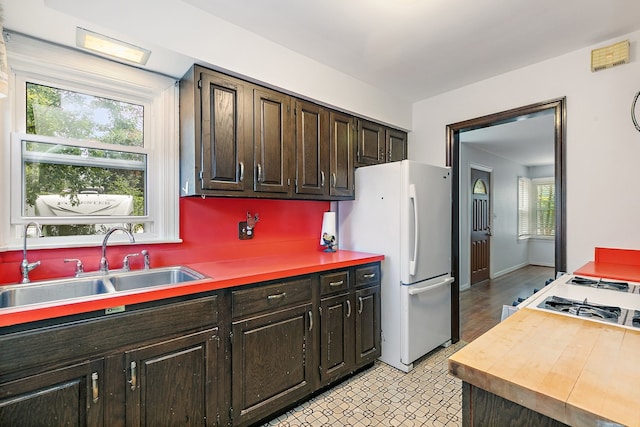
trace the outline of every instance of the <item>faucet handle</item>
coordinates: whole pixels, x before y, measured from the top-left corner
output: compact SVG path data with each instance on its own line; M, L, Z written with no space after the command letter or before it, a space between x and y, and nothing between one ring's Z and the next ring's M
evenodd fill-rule
M65 259L63 260L65 263L70 262L75 262L76 264L75 277L79 277L84 271L84 269L82 261L79 259Z
M141 255L138 253L130 253L132 254L127 254L123 259L123 269L126 271L131 271L129 258L131 257Z

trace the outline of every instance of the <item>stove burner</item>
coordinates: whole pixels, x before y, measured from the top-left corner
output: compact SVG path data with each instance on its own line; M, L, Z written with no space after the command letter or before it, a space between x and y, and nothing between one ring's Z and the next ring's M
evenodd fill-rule
M598 288L620 291L629 292L629 284L625 282L620 282L608 281L600 279L596 280L577 276L572 279L570 283Z
M582 302L563 298L555 296L552 296L544 301L542 306L551 310L563 312L583 317L593 317L612 322L617 322L622 312L620 307L591 304L587 303L586 299ZM638 321L640 324L640 317Z

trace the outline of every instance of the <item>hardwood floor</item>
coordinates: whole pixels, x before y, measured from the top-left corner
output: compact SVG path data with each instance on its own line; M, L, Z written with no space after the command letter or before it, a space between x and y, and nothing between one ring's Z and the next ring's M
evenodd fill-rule
M473 285L467 290L460 292L460 306L461 340L470 342L500 322L503 305L510 305L519 297L526 298L533 294L534 288L541 289L547 279L554 277L554 268L529 265L508 274Z

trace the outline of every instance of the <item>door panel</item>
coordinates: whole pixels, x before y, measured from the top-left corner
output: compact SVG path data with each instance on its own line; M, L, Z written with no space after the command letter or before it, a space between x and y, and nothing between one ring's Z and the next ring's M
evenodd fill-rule
M470 222L471 248L470 252L471 276L471 285L487 280L490 276L490 206L490 173L485 171L471 169L471 205Z

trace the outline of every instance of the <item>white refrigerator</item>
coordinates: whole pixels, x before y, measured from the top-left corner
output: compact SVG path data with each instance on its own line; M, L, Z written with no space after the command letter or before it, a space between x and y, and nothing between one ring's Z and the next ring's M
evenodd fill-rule
M410 161L395 162L357 168L355 175L356 200L338 202L338 248L343 249L383 254L381 282L381 317L382 339L380 360L405 372L409 372L417 359L441 345L448 346L451 342L451 231L451 178L449 169Z

